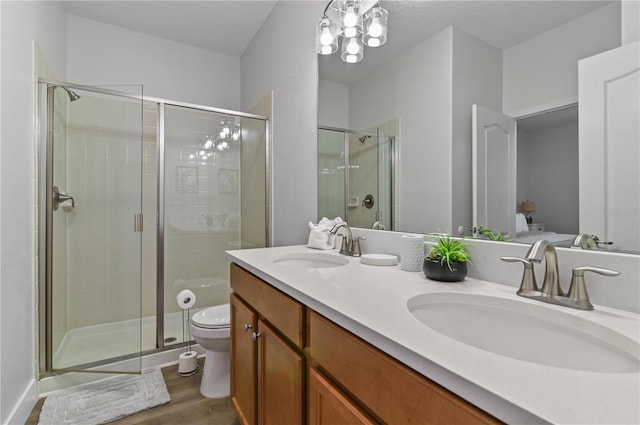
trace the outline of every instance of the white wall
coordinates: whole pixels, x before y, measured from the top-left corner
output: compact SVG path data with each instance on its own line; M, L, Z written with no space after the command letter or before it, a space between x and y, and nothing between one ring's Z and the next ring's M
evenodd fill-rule
M358 130L373 127L396 118L400 118L400 202L410 200L412 208L400 208L399 230L410 229L417 232L447 230L450 222L451 154L451 129L450 120L452 100L451 85L451 53L452 31L451 26L398 56L394 60L378 69L365 80L350 87L350 128Z
M604 7L566 24L532 38L520 44L504 50L503 112L508 115L519 116L536 111L548 110L552 107L576 102L578 95L578 60L620 46L620 3L615 3Z
M33 175L35 160L34 139L34 84L33 41L35 41L58 77L65 78L66 72L65 22L66 17L58 2L23 2L1 1L1 83L2 93L0 107L2 116L0 178L0 297L0 423L24 423L37 397L34 378L36 371L35 353L36 327L34 310L36 294L35 248L34 223L36 211L36 194Z
M452 152L451 221L447 229L453 234L457 234L459 226L463 226L465 230L464 234L468 235L472 224L472 122L471 105L478 104L500 111L502 104L502 51L454 27L453 35L452 96Z
M349 129L349 86L325 80L319 80L318 85L318 125L344 129Z
M317 66L317 55L314 49L314 25L321 13L322 5L318 2L281 1L276 4L269 17L241 57L242 108L248 110L260 101L264 96L273 91L272 141L273 151L273 224L274 246L306 243L308 235L307 222L317 216L317 166L316 161L318 85Z
M72 15L68 15L67 45L68 49L67 78L70 82L89 85L111 85L142 84L144 88L144 95L234 110L240 110L240 59L235 57L155 37Z

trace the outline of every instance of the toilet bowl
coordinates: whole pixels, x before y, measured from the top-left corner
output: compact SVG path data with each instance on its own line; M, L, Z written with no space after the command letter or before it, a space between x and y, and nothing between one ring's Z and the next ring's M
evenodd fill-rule
M190 322L190 328L193 339L206 350L204 368L202 374L200 391L203 396L209 398L222 398L230 396L230 307L228 303L201 310L193 315Z

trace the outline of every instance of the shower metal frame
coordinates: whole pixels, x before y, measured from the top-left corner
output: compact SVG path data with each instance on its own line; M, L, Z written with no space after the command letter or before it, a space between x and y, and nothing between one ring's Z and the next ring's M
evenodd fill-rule
M38 241L38 345L39 378L72 371L87 372L102 372L93 368L100 366L168 350L178 349L187 343L164 345L164 173L165 169L164 158L165 133L164 128L164 120L165 106L168 105L233 116L261 120L265 122L265 234L266 246L272 246L272 202L273 186L271 132L271 125L269 117L261 115L154 97L126 93L97 87L39 78L38 83L38 117L46 116L46 138L41 135L42 122L38 119L36 139L39 150L35 169L38 170ZM53 121L54 91L57 86L66 89L74 89L141 100L143 109L146 102L156 103L158 120L156 135L158 153L156 166L157 176L156 235L156 348L126 355L115 357L80 365L81 369L69 368L53 369L52 334L52 281L53 267L51 259L53 251L52 218L53 209L50 194L53 188ZM41 110L45 107L41 98L41 85L46 85L47 95L46 111Z

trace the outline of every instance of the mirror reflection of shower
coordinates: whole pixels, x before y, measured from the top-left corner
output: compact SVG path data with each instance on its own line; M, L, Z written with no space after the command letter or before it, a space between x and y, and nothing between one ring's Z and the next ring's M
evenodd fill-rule
M393 199L395 179L394 155L397 137L397 119L389 123L364 131L357 131L324 127L318 129L318 219L340 217L344 219L353 227L384 229L392 230L397 228Z

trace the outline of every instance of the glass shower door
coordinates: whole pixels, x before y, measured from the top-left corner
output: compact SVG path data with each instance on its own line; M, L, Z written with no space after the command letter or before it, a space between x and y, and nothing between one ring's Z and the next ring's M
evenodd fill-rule
M205 109L167 104L163 106L163 121L161 137L162 176L160 205L161 257L158 267L160 301L158 319L158 347L182 343L187 336L183 334L183 313L176 300L177 294L186 289L194 293L196 300L189 313L193 313L203 308L229 303L230 288L229 263L225 255L226 250L266 246L266 120Z
M47 335L46 339L47 361L46 370L85 370L91 368L109 372L139 372L141 345L141 280L142 116L141 87L128 87L122 92L113 87L108 90L78 86L49 85L41 85L47 96L46 188L45 192L47 241L46 269L47 281L46 299ZM107 359L123 361L101 366Z

